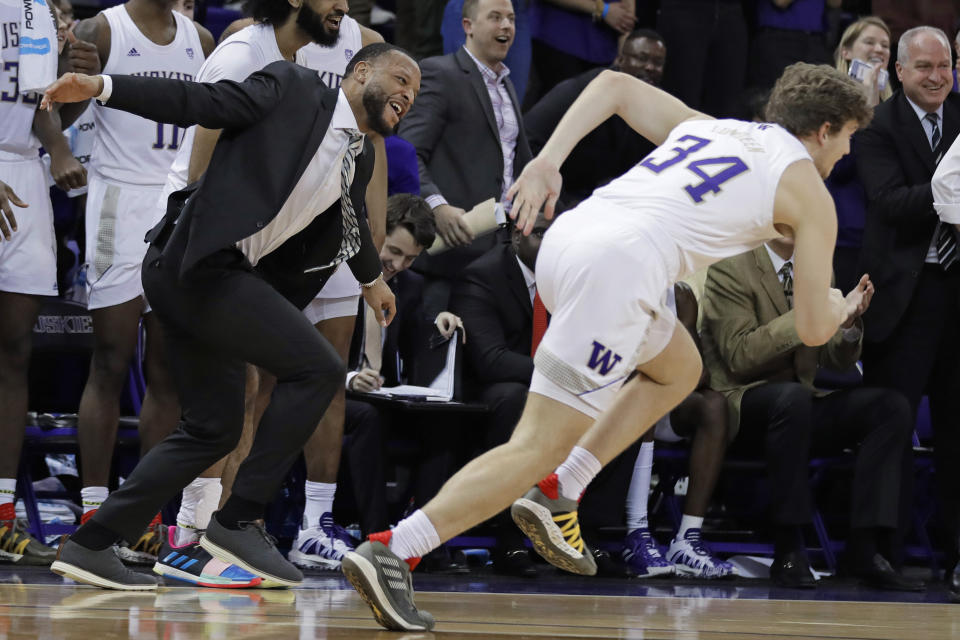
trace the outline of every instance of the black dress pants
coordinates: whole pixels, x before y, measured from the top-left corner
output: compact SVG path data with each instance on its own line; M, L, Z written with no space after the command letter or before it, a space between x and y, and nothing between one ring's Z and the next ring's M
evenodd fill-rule
M750 389L742 398L740 428L733 451L763 451L767 462L774 522L778 525L803 525L812 522L812 512L808 465L811 456L840 453L845 447L858 447L853 476L851 526L856 528L879 527L894 529L898 521L902 474L909 476L913 469L902 469L905 450L910 450L913 422L908 403L902 395L878 388L859 388L836 391L828 395L816 397L811 389L797 382L767 383Z
M257 433L249 455L239 468L233 488L234 496L265 506L270 501L345 378L345 368L332 346L322 337L300 311L255 273L239 249L224 249L203 260L182 280L178 279L179 260L161 258L158 250L151 246L145 258L142 275L145 291L154 311L165 326L172 373L179 395L183 413L181 425L142 459L128 479L99 509L92 519L131 542L137 539L156 511L209 466L234 449L242 431L246 362L266 369L277 377L277 385ZM183 244L185 238L175 232L169 242Z
M865 383L896 390L906 396L914 417L923 394L929 395L934 441L934 458L942 534L950 541L946 549L950 562L955 561L957 556L956 539L960 531L960 426L960 323L960 267L954 266L947 274L937 265L925 265L919 273L912 299L892 334L879 342L865 342L863 355Z

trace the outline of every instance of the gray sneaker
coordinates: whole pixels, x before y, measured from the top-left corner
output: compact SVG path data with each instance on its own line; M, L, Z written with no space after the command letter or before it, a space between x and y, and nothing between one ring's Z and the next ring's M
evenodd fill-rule
M512 519L530 540L538 554L558 568L580 575L595 575L597 571L596 561L581 536L577 512L578 505L577 501L566 498L560 493L556 474L551 474L514 503L511 508Z
M102 588L131 591L155 590L158 585L157 579L152 576L132 571L123 564L112 547L99 551L90 550L68 539L61 546L57 553L57 559L51 564L51 570L55 573L73 580Z
M417 609L414 602L411 574L408 564L392 552L387 546L377 541L367 541L344 556L341 566L342 571L363 599L370 607L377 622L387 629L397 631L430 631L436 622L431 614Z
M262 523L258 521L241 523L241 528L237 530L228 529L222 526L214 516L210 521L205 533L199 542L200 546L216 558L239 567L262 578L261 588L292 587L298 586L303 581L303 574L277 550L275 539L267 533Z

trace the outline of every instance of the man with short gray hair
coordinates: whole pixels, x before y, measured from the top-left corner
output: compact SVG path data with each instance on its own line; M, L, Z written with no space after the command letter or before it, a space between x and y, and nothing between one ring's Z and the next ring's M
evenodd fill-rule
M872 124L858 136L856 147L857 164L869 203L860 266L876 284L876 296L864 317L865 339L863 356L866 385L898 389L907 397L915 413L923 395L929 395L934 435L940 524L948 571L958 562L957 536L960 529L960 434L955 417L960 409L960 330L956 321L960 310L960 269L957 265L957 243L950 227L941 225L933 208L931 178L940 159L960 132L960 96L951 92L953 81L950 41L940 29L923 25L907 31L899 39L896 68L902 87L893 97L877 106ZM909 524L911 500L902 500L901 527ZM901 492L912 491L908 483L904 483Z

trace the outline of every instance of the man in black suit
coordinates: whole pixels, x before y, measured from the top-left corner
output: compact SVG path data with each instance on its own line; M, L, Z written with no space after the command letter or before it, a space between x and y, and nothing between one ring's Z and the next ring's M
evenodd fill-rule
M465 46L452 54L422 61L423 89L416 106L400 127L400 136L413 144L417 151L422 195L435 211L438 233L452 249L440 255L420 257L414 268L427 277L426 308L431 314L447 309L454 280L469 263L495 245L494 235L476 239L463 218L465 211L490 198L501 201L531 156L521 117L520 106L504 60L515 36L514 11L510 0L465 0L463 8L463 26L467 35Z
M609 119L579 142L561 169L563 180L563 201L566 206L571 207L588 197L594 190L626 172L656 147L632 129L619 117ZM539 153L563 116L586 86L606 68L599 67L559 83L538 101L523 117L533 153ZM611 68L634 76L654 86L659 86L666 61L666 48L661 36L650 29L637 29L629 34Z
M346 261L383 326L394 311L394 297L382 277L380 260L360 211L372 164L371 144L363 138L364 131L388 135L410 107L419 88L418 65L401 49L381 43L362 48L348 65L340 91L328 89L314 72L287 61L272 63L242 83L227 81L210 84L121 76L66 75L47 90L43 106L91 98L153 120L223 130L207 170L180 210L174 205L147 237L151 244L144 261L143 284L151 304L168 331L168 349L183 409L183 424L147 454L121 488L62 547L53 571L101 587L140 590L156 588L154 579L127 571L109 549L118 538L134 539L156 511L202 471L235 448L242 426L246 361L275 374L278 382L250 453L238 471L232 495L211 521L200 545L216 557L264 578L264 584L287 587L301 582L303 575L278 552L261 521L266 507L344 378L346 369L333 348L300 312L339 262Z
M465 347L465 368L464 383L469 398L487 404L491 412L480 442L481 451L486 451L508 441L522 412L534 367L532 353L536 283L534 269L541 240L551 222L540 215L530 235L526 236L514 228L510 243L499 243L469 265L465 270L451 301L451 310L465 321L469 334ZM494 568L500 572L524 576L535 576L536 572L521 537L504 512L495 519L501 526L500 547L494 557ZM546 319L546 309L537 301L543 313Z
M938 28L920 27L906 31L899 41L896 67L903 89L876 107L872 124L858 136L856 154L858 169L869 202L859 271L869 273L877 293L865 317L864 374L866 385L895 388L904 394L915 412L924 394L930 397L942 532L946 537L948 568L957 562L957 535L960 523L960 432L955 418L960 411L960 326L956 323L960 313L960 269L946 252L956 243L935 215L930 181L938 162L960 132L960 96L952 92L951 53L948 39ZM901 514L901 526L910 523L908 511ZM912 505L910 499L901 501L908 510Z

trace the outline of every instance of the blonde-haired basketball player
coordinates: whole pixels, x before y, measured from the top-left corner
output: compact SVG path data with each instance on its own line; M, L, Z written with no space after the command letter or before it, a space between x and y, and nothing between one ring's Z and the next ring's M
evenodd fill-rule
M507 506L537 481L546 477L511 508L515 519L543 556L557 566L579 573L595 573L595 563L580 538L576 511L578 496L598 471L694 390L702 364L692 339L665 305L664 292L672 283L723 258L741 253L784 234L796 240L795 292L796 330L805 345L825 343L860 303L861 287L845 296L830 287L831 262L837 227L833 202L822 181L849 148L850 136L872 116L858 83L830 67L797 64L788 68L771 93L767 124L711 119L663 92L627 75L608 71L597 77L573 104L538 157L529 163L511 191L517 224L528 233L541 206L550 217L562 184L558 169L576 143L600 123L616 114L659 147L638 165L559 218L545 236L537 262L538 291L553 318L535 358L535 370L525 410L509 442L478 457L453 477L433 500L389 531L376 534L344 559L342 568L384 626L396 630L431 629L434 618L414 607L409 570L421 555Z

